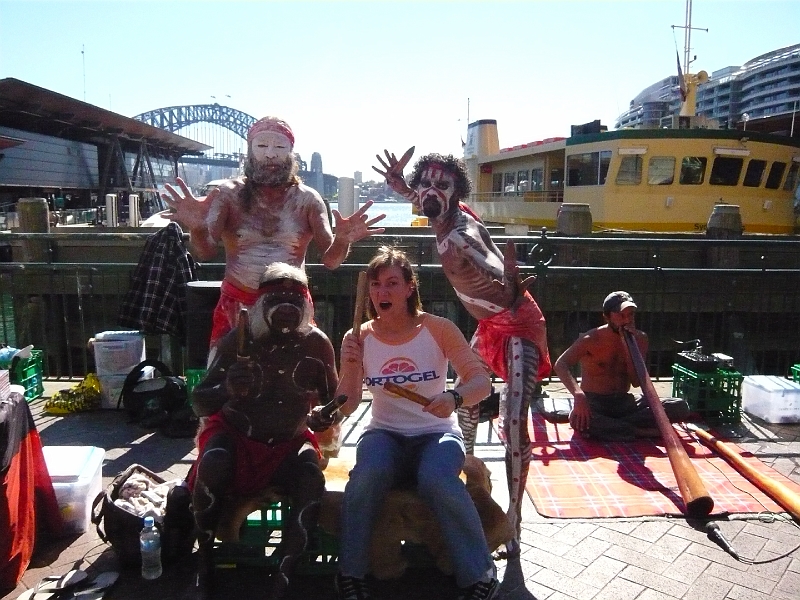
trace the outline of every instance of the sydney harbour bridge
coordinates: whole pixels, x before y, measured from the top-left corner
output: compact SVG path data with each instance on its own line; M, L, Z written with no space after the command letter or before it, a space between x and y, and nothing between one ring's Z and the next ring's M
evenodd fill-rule
M231 177L237 175L243 163L247 150L246 133L256 120L253 116L228 106L213 103L159 108L136 115L134 119L163 130L177 134L212 147L201 156L182 156L181 161L181 174L192 187L198 187L211 180ZM334 175L323 175L321 157L314 152L309 165L302 157L297 156L300 171L299 175L306 184L314 188L324 196L330 198L337 192L337 179Z

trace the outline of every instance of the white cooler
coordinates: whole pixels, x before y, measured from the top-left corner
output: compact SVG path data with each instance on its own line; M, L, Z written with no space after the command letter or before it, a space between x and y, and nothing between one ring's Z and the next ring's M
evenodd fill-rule
M43 452L45 460L53 485L59 508L64 524L64 534L88 532L90 525L92 502L102 489L102 468L105 452L102 448L90 446L43 446Z
M769 423L795 423L800 422L800 383L795 382L779 376L756 375L744 377L742 385L742 406L744 411L762 419Z

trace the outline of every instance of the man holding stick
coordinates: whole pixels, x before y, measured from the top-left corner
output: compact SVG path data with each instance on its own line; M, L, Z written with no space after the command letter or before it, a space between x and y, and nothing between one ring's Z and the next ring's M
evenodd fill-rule
M645 398L630 393L631 387L643 387L623 338L626 331L632 335L642 356L646 355L648 347L647 335L635 327L636 304L628 292L618 291L608 295L603 302L603 313L606 323L583 334L555 361L554 369L561 382L573 396L574 404L569 418L572 428L585 437L602 441L631 441L638 437L658 437L660 433L652 412ZM661 401L670 422L686 421L690 408L684 399L670 398ZM582 377L579 384L570 370L580 365Z

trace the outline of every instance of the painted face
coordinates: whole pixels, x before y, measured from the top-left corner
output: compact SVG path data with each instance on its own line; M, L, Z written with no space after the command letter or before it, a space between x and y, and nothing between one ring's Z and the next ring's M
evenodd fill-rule
M305 298L297 290L288 288L283 289L277 288L265 293L263 302L264 318L271 330L285 334L295 331L302 323L305 304Z
M441 165L431 164L423 173L416 191L419 197L423 214L432 219L439 217L448 211L455 187L455 177L449 172L444 170Z
M378 269L377 278L369 281L369 296L379 318L397 311L407 312L407 300L413 292L414 288L413 283L405 281L402 270L397 266L391 266Z
M264 162L280 164L286 161L286 158L291 154L293 147L288 137L280 133L272 131L262 131L254 136L251 142L251 155L255 162L260 163Z

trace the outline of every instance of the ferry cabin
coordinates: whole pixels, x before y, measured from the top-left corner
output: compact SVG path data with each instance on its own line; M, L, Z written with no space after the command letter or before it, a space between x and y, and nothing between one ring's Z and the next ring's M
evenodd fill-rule
M710 129L634 129L581 134L566 138L554 138L501 150L497 146L496 120L483 120L471 124L464 156L475 187L468 203L486 223L506 225L509 232L546 227L554 231L561 203L589 204L594 230L673 232L703 232L716 203L738 205L745 233L790 234L796 230L795 194L800 180L800 139L746 131Z

